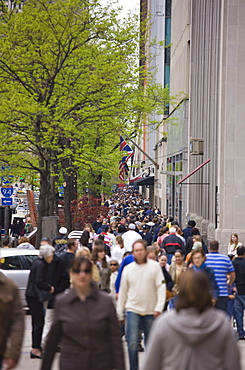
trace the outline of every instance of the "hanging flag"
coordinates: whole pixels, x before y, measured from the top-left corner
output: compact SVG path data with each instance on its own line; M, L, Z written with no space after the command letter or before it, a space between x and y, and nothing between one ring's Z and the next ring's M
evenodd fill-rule
M129 169L127 163L127 162L133 155L134 154L133 151L126 141L125 141L123 137L121 135L120 140L120 151L126 151L127 153L127 155L123 156L120 162L119 163L119 177L123 182L128 175Z
M124 180L127 177L129 169L127 163L126 164L128 157L129 156L124 156L123 158L122 156L122 160L119 163L119 176L120 180Z
M134 153L133 152L133 151L126 141L124 139L121 135L120 137L120 151L126 151L128 153L128 157L127 161L130 157L132 157Z

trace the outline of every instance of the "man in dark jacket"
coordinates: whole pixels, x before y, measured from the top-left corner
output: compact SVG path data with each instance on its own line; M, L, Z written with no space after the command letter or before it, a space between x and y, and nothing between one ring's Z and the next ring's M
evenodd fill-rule
M181 250L185 253L185 250L183 242L176 234L176 229L175 227L171 227L169 230L169 234L163 241L161 245L161 248L165 249L168 259L168 263L171 264L171 260L176 250L180 249Z
M152 235L149 231L150 228L149 227L146 223L144 226L143 224L143 231L139 233L144 241L145 239L147 243L147 246L150 246L152 243L153 236Z
M239 340L245 340L245 333L243 325L243 320L245 305L245 246L241 246L237 248L237 257L233 261L233 265L235 270L236 276L235 282L237 290L237 294L235 298L234 306L235 312L235 317L237 325L237 329L239 336Z
M54 288L53 299L48 302L48 306L46 310L45 317L45 321L43 330L42 339L43 343L45 344L49 330L53 321L53 316L54 312L53 308L56 295L65 291L70 285L70 279L64 262L61 258L56 255L54 255L53 261L50 263L48 271L48 278L49 282Z
M97 219L97 220L92 223L92 227L96 234L97 232L98 234L98 230L102 227L103 216L101 214Z
M59 234L53 241L53 246L55 249L55 254L59 256L61 254L67 250L67 241L68 239L67 234L67 230L65 227L61 227L59 230Z
M20 355L22 343L24 332L24 317L23 310L19 296L18 288L14 282L10 279L0 272L0 341L0 369L3 365L5 369L13 369L17 365Z
M187 242L188 237L192 236L192 228L196 226L196 222L193 220L189 220L188 223L187 227L181 231L183 231L183 236Z
M65 267L68 273L69 273L71 265L75 257L75 254L78 248L78 241L75 239L68 239L67 244L67 251L61 254L60 257L63 261L65 265Z

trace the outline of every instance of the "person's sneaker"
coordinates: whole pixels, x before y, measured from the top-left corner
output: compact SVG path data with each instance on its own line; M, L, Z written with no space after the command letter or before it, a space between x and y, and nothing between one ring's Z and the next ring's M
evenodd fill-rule
M142 345L140 343L139 345L139 349L138 347L139 352L144 352L144 349Z

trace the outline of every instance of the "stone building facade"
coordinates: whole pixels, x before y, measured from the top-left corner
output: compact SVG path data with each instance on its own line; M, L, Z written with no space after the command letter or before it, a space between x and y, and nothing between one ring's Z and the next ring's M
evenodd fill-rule
M232 232L238 233L241 241L245 242L245 104L245 0L172 0L171 22L170 90L172 95L183 92L178 104L169 108L169 117L176 120L165 122L155 135L155 158L160 168L155 170L154 200L164 213L171 214L181 221L183 228L188 219L195 219L203 236L209 240L218 239L223 246L228 244ZM190 151L190 138L202 138L204 145L203 155L192 155ZM177 185L178 180L188 174L209 158L210 162L200 170L183 182L181 186ZM165 130L167 134L167 141L163 140ZM148 0L148 4L158 1Z

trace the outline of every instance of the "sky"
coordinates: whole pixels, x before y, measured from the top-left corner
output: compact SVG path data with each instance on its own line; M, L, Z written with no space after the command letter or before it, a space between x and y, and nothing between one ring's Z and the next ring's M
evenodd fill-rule
M139 12L139 1L141 0L117 0L119 5L123 7L122 16L123 17L127 14L129 10L133 10L137 9ZM101 0L102 5L103 4L107 4L107 0Z

